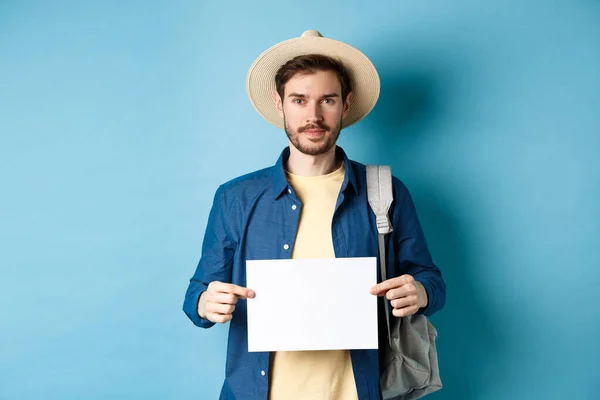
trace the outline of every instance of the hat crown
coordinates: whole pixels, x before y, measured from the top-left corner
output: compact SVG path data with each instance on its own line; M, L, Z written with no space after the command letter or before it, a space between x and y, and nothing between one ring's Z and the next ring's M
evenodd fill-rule
M308 30L302 33L301 37L323 37L321 33L319 31L315 30Z

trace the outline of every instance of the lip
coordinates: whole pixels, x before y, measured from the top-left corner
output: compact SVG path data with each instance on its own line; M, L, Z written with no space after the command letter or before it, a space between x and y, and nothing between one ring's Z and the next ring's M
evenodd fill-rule
M311 134L312 135L318 135L326 132L325 130L321 129L307 129L309 130L304 130L303 133Z

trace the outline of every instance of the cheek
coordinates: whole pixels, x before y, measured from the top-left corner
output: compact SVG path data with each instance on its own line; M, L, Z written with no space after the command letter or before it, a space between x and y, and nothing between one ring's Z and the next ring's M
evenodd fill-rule
M325 120L333 125L337 124L342 117L342 115L341 110L336 109L334 110L330 110L326 112L323 113L324 118Z
M288 109L283 111L285 111L285 116L286 120L291 126L295 126L299 123L303 121L303 117L302 113L297 110L290 110Z

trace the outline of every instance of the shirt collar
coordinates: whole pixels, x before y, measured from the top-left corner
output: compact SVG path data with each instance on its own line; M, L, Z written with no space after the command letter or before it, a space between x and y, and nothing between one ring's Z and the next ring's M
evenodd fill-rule
M276 199L280 197L284 191L289 190L289 184L286 177L284 166L290 155L290 148L286 147L282 152L272 170L272 185L273 193ZM351 187L355 194L358 194L358 190L355 173L349 160L344 150L340 147L336 145L336 155L343 158L345 170L345 175L341 190L343 193L349 185Z

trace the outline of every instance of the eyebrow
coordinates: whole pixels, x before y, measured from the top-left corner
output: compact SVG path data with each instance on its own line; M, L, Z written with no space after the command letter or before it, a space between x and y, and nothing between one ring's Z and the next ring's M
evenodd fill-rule
M290 97L306 98L307 97L306 95L298 93L291 93L287 96ZM340 96L336 93L329 93L322 96L321 99L328 98L338 97Z

